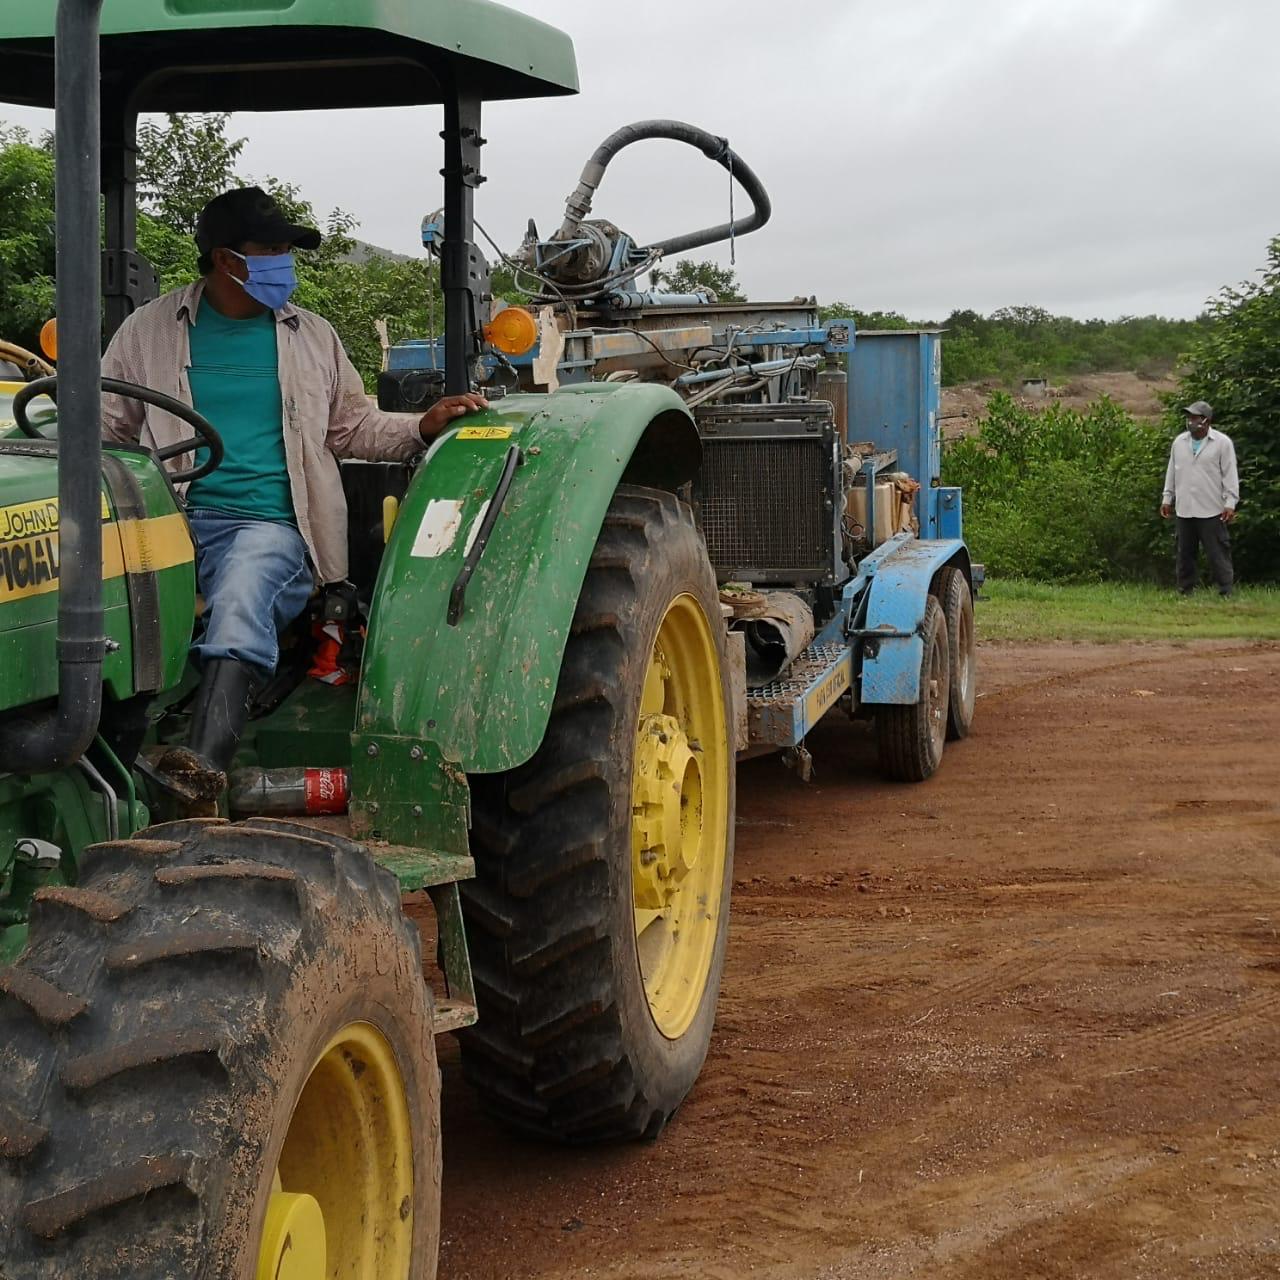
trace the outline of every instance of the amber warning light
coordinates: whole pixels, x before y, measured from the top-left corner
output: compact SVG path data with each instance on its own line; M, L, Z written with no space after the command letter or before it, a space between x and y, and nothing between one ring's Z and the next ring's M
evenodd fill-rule
M510 306L497 313L484 328L484 337L492 347L508 356L522 356L532 349L539 337L538 323L530 312L520 307Z

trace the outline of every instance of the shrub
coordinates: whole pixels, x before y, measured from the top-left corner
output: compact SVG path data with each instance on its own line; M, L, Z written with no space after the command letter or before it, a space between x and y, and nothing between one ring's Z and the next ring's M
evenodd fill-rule
M1042 410L1022 409L1009 395L1000 392L992 397L978 434L949 444L943 462L943 482L964 487L966 539L993 575L1079 582L1122 579L1164 579L1171 565L1168 527L1159 519L1158 504L1169 441L1169 432L1137 422L1105 396L1082 413L1055 403Z

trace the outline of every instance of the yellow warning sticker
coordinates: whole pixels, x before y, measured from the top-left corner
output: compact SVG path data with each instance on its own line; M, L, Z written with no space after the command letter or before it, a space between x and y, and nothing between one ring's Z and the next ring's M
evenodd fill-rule
M514 428L498 426L478 426L462 428L458 433L458 440L502 440L510 438Z
M56 533L59 527L59 505L56 496L0 508L0 543L25 538ZM110 512L105 494L101 498L103 520L110 520Z

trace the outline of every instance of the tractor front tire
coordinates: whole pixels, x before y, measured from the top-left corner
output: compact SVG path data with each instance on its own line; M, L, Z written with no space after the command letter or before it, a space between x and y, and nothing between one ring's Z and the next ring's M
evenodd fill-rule
M25 1280L113 1280L176 1276L226 1280L336 1275L425 1280L436 1275L440 1176L438 1093L430 993L423 980L418 935L402 914L397 883L357 844L284 823L196 820L164 824L86 851L79 885L43 890L33 904L28 946L0 980L0 1273Z
M689 508L670 493L623 486L612 501L591 559L574 618L545 739L531 761L505 774L473 777L473 848L477 877L460 885L481 1017L461 1035L463 1068L488 1110L521 1131L558 1141L583 1142L655 1136L682 1102L701 1069L710 1040L724 960L732 869L734 759L728 731L725 643L715 578Z
M893 781L920 782L930 778L941 763L945 743L950 692L950 656L946 621L938 599L929 594L922 628L923 650L919 681L919 698L915 704L887 704L877 707L876 718L880 765L885 776Z

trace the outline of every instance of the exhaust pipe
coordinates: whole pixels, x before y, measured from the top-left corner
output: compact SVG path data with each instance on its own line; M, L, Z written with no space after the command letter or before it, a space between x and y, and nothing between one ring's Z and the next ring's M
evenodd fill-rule
M59 318L59 426L58 471L60 574L57 643L59 681L57 706L0 725L0 770L31 774L64 768L83 755L97 733L101 708L103 659L107 648L103 615L101 493L101 270L99 250L100 136L100 80L99 29L102 0L59 0L55 31L56 314Z

